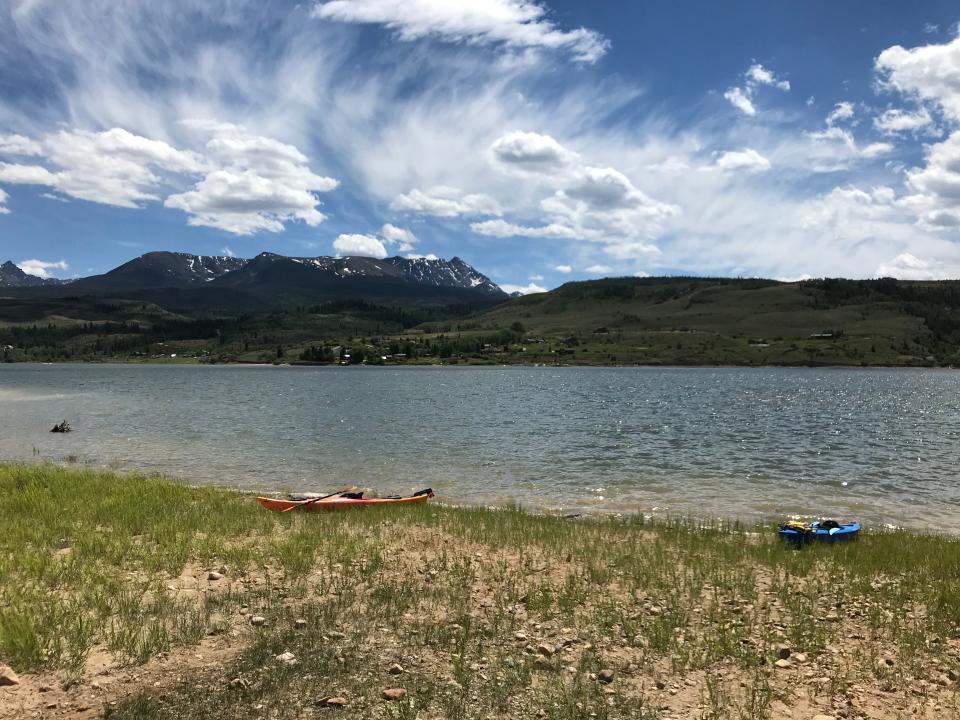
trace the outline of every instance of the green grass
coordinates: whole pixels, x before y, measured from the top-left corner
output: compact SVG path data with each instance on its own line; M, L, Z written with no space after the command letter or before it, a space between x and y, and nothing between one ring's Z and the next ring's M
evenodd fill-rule
M250 717L297 718L322 710L316 700L335 694L349 698L346 717L445 717L660 718L672 684L693 694L704 718L767 718L777 702L792 703L806 691L771 663L784 642L830 679L830 697L847 697L860 685L896 694L947 671L959 672L955 640L960 632L960 543L954 538L890 532L864 534L859 542L794 550L779 543L769 528L677 519L651 523L641 517L571 520L522 512L430 506L393 511L271 515L240 493L184 486L167 480L44 466L0 466L0 659L21 672L56 669L68 680L80 680L90 650L107 651L121 664L148 664L159 655L192 646L235 625L240 609L269 618L260 631L243 626L240 652L226 669L171 687L133 691L109 713L114 718ZM191 594L169 589L185 568L212 568L224 565L227 577L223 591ZM404 702L385 703L379 691L397 684L409 691ZM956 698L948 688L935 700L956 710ZM603 668L617 671L610 686L595 679ZM293 668L274 660L283 651L297 656ZM394 661L405 667L395 678L385 672Z

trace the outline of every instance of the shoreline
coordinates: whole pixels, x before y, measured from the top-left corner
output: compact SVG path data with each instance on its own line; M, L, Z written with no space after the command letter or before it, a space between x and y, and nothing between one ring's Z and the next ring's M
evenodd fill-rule
M353 368L384 369L437 367L484 368L603 369L667 369L671 370L726 369L864 370L957 370L957 366L926 363L894 365L874 364L851 364L847 365L831 364L703 364L586 364L567 363L559 364L531 363L473 363L411 362L392 364L346 364L299 362L283 363L246 361L230 362L205 362L188 359L173 361L151 360L127 360L118 358L113 359L45 361L21 361L0 363L0 367L32 365L54 366L75 365L121 365L204 367L308 368Z
M740 526L769 528L787 520L825 520L830 514L802 512L775 513L752 510L735 513L725 513L718 511L674 511L656 506L646 509L631 503L620 508L577 505L561 506L550 506L533 502L521 502L511 496L501 496L495 502L462 500L455 497L445 501L441 490L439 499L431 501L433 505L457 510L508 511L517 509L530 515L569 520L574 519L589 521L621 520L626 521L638 518L651 523L680 521L708 526L716 524L735 524ZM152 471L134 467L127 468L91 463L83 463L39 457L32 459L0 459L0 465L23 465L42 468L48 466L62 471L83 470L109 473L118 478L166 480L199 489L206 488L234 493L251 499L259 495L270 496L283 496L291 492L326 492L329 488L291 488L249 487L211 482L207 479L193 480L185 476ZM856 520L867 532L880 533L901 532L921 537L960 538L960 522L954 530L887 522L872 522L864 518L843 516L841 521ZM369 498L378 496L377 488L364 488Z
M0 596L0 664L12 667L18 682L0 689L0 719L26 717L55 704L70 717L119 719L260 716L303 717L335 707L346 718L449 717L642 718L646 720L798 716L881 718L894 706L911 717L930 718L960 714L960 579L957 572L960 540L902 532L866 532L856 542L792 549L761 528L720 521L704 524L685 518L648 521L642 517L566 519L519 510L436 506L321 513L269 513L244 493L141 476L135 488L124 475L74 468L0 464L0 552Z

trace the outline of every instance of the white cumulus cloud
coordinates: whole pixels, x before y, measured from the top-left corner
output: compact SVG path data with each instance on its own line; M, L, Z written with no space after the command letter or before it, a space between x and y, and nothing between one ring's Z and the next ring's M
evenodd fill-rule
M567 274L572 273L573 269L571 265L558 265L554 267L555 271L563 274Z
M493 143L491 150L499 165L508 171L515 164L525 165L539 174L540 183L557 189L539 202L539 209L544 219L538 224L518 223L499 218L472 223L471 229L478 234L495 237L521 237L578 240L602 243L606 252L614 256L625 258L657 249L644 240L655 234L666 219L680 213L677 206L655 200L637 188L627 176L616 168L586 165L579 154L570 151L548 134L526 132L510 132Z
M395 197L390 207L396 210L441 217L488 215L498 215L502 212L499 204L490 196L478 193L472 194L464 192L456 188L444 186L436 186L423 191L415 189Z
M349 255L371 257L379 259L387 258L388 254L382 242L376 236L360 234L341 234L334 240L333 245L335 252L339 255L345 256Z
M164 200L165 207L186 211L189 224L219 228L235 234L283 230L286 222L296 219L315 226L326 218L317 208L320 202L314 193L332 190L339 184L335 179L318 176L309 169L307 157L296 148L271 138L247 132L242 126L196 120L183 125L209 137L202 152L179 149L166 142L139 135L119 127L96 133L82 130L62 130L35 140L18 136L1 136L7 154L31 155L39 158L31 164L0 162L0 182L46 186L66 196L92 202L136 209L147 202ZM167 195L171 188L198 178L191 190Z
M873 124L877 130L885 134L893 134L903 132L912 132L932 126L933 120L927 108L921 107L913 112L896 108L891 108L886 110L874 119Z
M603 275L613 272L613 268L609 266L600 264L596 264L585 268L584 272L592 274Z
M394 31L400 39L407 41L433 36L448 41L481 45L501 43L508 46L524 48L544 48L569 51L577 61L594 63L609 49L609 42L599 33L583 27L568 31L559 29L547 19L547 10L535 0L472 0L468 2L449 0L330 0L316 4L312 13L317 17L334 21L382 25Z
M828 115L826 119L826 125L831 126L837 123L852 119L855 113L853 104L848 101L843 101L836 104L834 108Z
M534 132L513 131L499 138L493 143L490 149L495 160L507 167L529 172L552 174L561 171L578 160L578 156L565 148L551 136Z
M729 151L721 153L717 158L715 164L718 169L730 172L736 172L740 171L754 173L768 171L771 166L770 161L754 149L746 148L740 151Z
M0 189L0 214L9 214L10 212L9 208L5 207L5 204L9 198L6 192L2 189Z
M15 134L8 135L0 135L0 155L9 155L34 156L42 154L42 148L39 142L21 135Z
M960 35L948 43L934 44L908 49L898 45L886 49L876 58L875 67L887 87L898 91L908 97L932 102L940 106L945 115L954 120L960 120Z
M763 67L760 63L756 63L749 68L746 73L748 84L757 85L764 85L771 86L784 91L789 91L791 87L789 81L778 77L771 71Z
M21 261L15 264L23 271L28 274L42 278L48 278L52 277L51 270L64 270L68 269L68 264L63 260L55 262L31 259Z
M398 252L407 252L413 249L413 245L418 242L418 238L410 230L387 223L382 226L381 233L386 243L396 243Z
M939 262L933 262L922 259L906 251L897 256L890 261L879 266L876 271L876 277L893 277L905 280L932 280L955 279L959 275L957 266L951 267Z
M926 154L926 163L924 167L911 169L907 173L907 186L917 194L911 198L911 202L920 212L922 221L931 227L948 228L960 226L960 131L955 131L946 140L928 147Z
M157 192L164 182L163 173L174 174L199 171L203 166L201 157L194 153L177 149L164 142L138 136L119 127L99 133L78 130L53 133L36 142L42 156L50 166L0 163L0 182L41 185L51 187L69 196L88 201L131 208L138 207L141 202L160 199Z
M738 87L734 87L727 90L724 94L724 98L728 100L732 105L746 115L751 116L756 115L756 109L748 92L742 88Z
M532 282L531 282L526 285L505 284L501 284L500 288L509 294L518 293L523 295L546 292L547 289Z
M547 225L534 227L523 226L505 221L500 218L486 221L472 223L470 227L475 232L479 234L494 237L536 237L543 238L576 239L577 234L574 229L560 224L552 223Z
M790 91L790 84L787 80L777 77L773 72L756 62L748 68L744 75L746 81L743 87L737 86L729 88L724 94L724 98L736 108L746 115L753 116L757 114L754 98L759 88L765 86L772 87L784 91Z
M260 231L281 232L287 222L298 220L312 226L320 225L327 217L317 209L320 201L315 193L331 191L340 184L337 180L315 174L309 167L307 157L295 147L270 138L251 133L239 125L194 120L187 125L196 130L214 135L206 144L207 162L213 166L191 190L169 196L164 203L166 207L183 210L189 215L188 224L215 227L234 234L245 235Z

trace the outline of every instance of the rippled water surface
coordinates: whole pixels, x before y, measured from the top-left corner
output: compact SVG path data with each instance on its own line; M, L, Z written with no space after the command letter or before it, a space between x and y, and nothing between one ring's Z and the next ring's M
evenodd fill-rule
M353 483L395 493L431 485L448 500L481 503L518 502L543 509L706 514L753 518L797 513L852 517L871 523L960 532L960 483L957 479L960 429L960 372L921 370L466 368L321 368L95 365L0 365L0 458L65 460L176 475L194 481L268 490L317 489ZM63 418L70 421L76 432L58 436L47 431Z

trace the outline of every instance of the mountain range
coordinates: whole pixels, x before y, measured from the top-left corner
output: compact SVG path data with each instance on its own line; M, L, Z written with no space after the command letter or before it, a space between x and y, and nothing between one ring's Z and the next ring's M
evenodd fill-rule
M232 306L320 302L351 297L391 304L448 304L491 305L510 297L499 286L460 258L444 259L391 257L382 259L356 256L336 257L291 257L264 252L251 259L168 252L149 252L103 274L71 280L46 279L27 274L9 260L0 267L0 288L25 290L32 295L99 295L159 301L166 306Z

